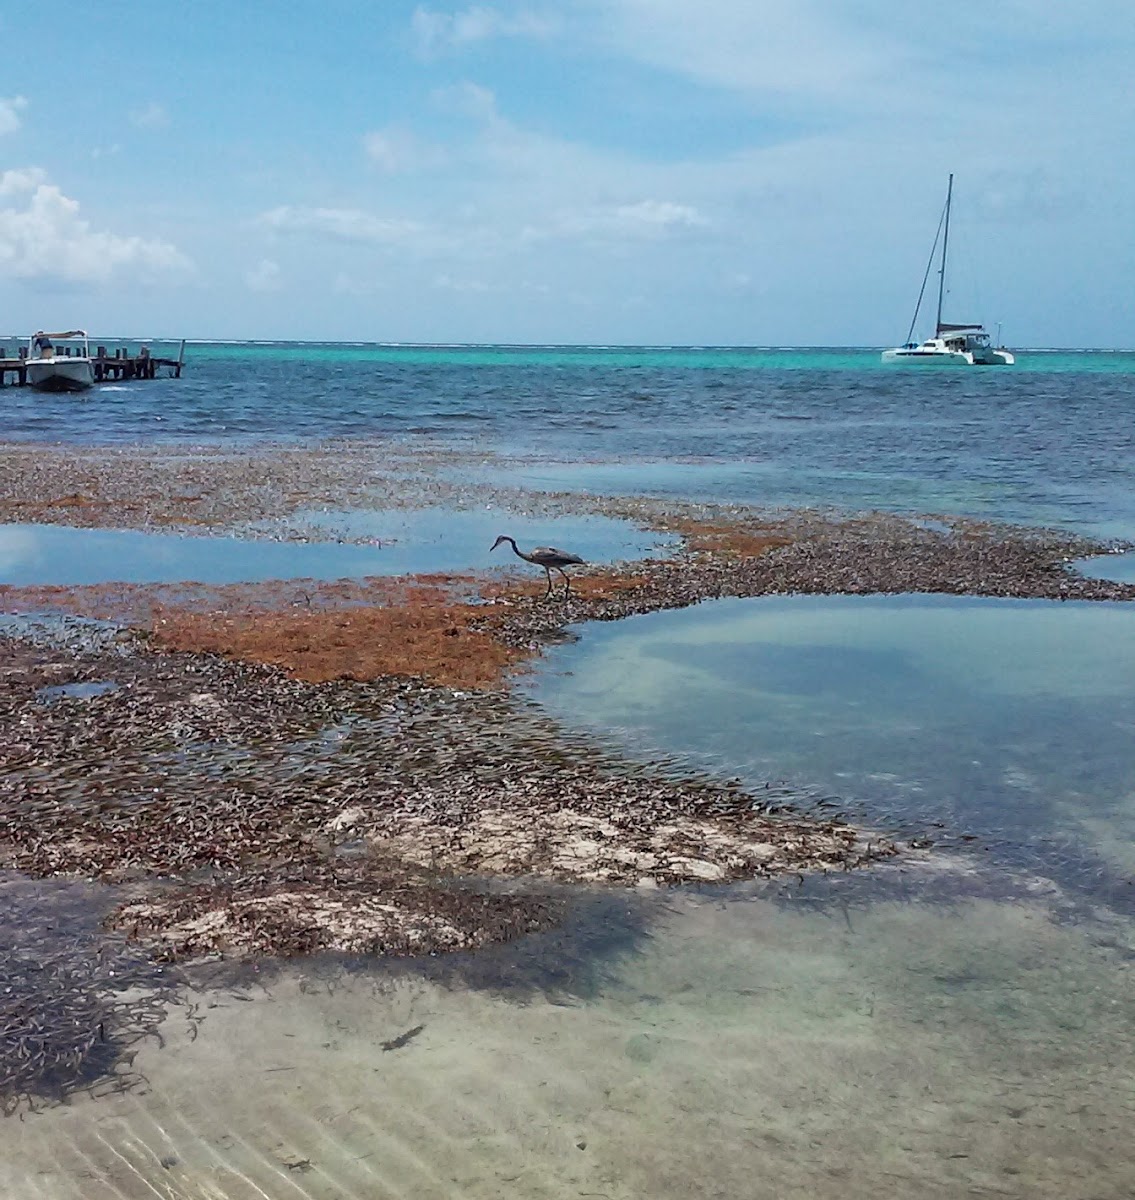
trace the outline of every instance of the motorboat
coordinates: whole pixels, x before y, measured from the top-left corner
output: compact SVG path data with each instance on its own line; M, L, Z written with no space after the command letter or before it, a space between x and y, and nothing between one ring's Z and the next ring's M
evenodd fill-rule
M883 351L881 356L883 363L960 366L1011 365L1015 363L1015 356L1002 346L994 347L991 337L981 324L961 324L942 322L942 311L945 292L946 268L952 198L953 173L949 177L946 203L935 238L906 341L903 346ZM939 239L941 243L937 312L934 335L921 343L910 341L918 318Z
M59 333L46 333L40 330L30 338L26 365L27 384L37 389L47 391L80 391L92 387L95 381L94 368L90 358L88 336L84 330L72 330Z

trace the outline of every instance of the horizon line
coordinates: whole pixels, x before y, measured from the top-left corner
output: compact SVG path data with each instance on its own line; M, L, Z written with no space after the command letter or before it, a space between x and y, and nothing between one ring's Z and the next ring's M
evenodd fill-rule
M868 352L886 350L887 344L785 343L772 344L720 342L661 343L649 342L543 342L395 341L359 339L199 337L125 334L88 335L88 341L113 341L151 343L178 343L184 340L187 345L280 345L376 347L390 349L430 349L621 350L749 350L786 352L800 350L857 351ZM1134 353L1135 346L1020 346L1017 351L1023 353ZM0 334L0 343L8 340L27 341L27 334Z

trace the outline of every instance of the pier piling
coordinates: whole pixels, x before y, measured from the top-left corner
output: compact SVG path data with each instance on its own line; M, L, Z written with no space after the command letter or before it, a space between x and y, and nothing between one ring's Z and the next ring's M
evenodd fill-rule
M134 380L154 380L161 369L166 367L174 378L180 378L184 362L186 341L181 339L177 359L154 356L147 346L143 346L135 353L126 347L118 347L112 351L100 344L90 358L96 384ZM0 346L0 386L27 386L27 347L19 347L14 356L9 356L7 347ZM65 354L71 355L71 348L63 348Z

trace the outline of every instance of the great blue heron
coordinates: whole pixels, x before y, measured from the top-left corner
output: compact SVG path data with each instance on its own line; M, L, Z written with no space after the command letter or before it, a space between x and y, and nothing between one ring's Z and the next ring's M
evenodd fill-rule
M490 548L490 552L506 541L510 544L514 553L520 558L544 568L548 579L548 590L544 598L551 595L553 588L551 570L555 568L565 579L565 596L570 593L570 583L568 575L563 568L570 565L582 564L586 561L575 555L553 547L537 547L527 554L521 551L512 537L501 534Z

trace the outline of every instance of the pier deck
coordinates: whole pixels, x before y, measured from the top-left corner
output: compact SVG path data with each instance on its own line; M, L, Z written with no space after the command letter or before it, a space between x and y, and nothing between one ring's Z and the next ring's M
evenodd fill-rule
M184 340L177 359L154 356L144 347L136 352L121 347L112 351L100 345L90 357L96 384L129 380L151 380L157 377L160 369L169 369L174 378L180 378L184 360ZM0 346L0 386L27 386L27 349L21 346L16 357L7 357L5 347Z

